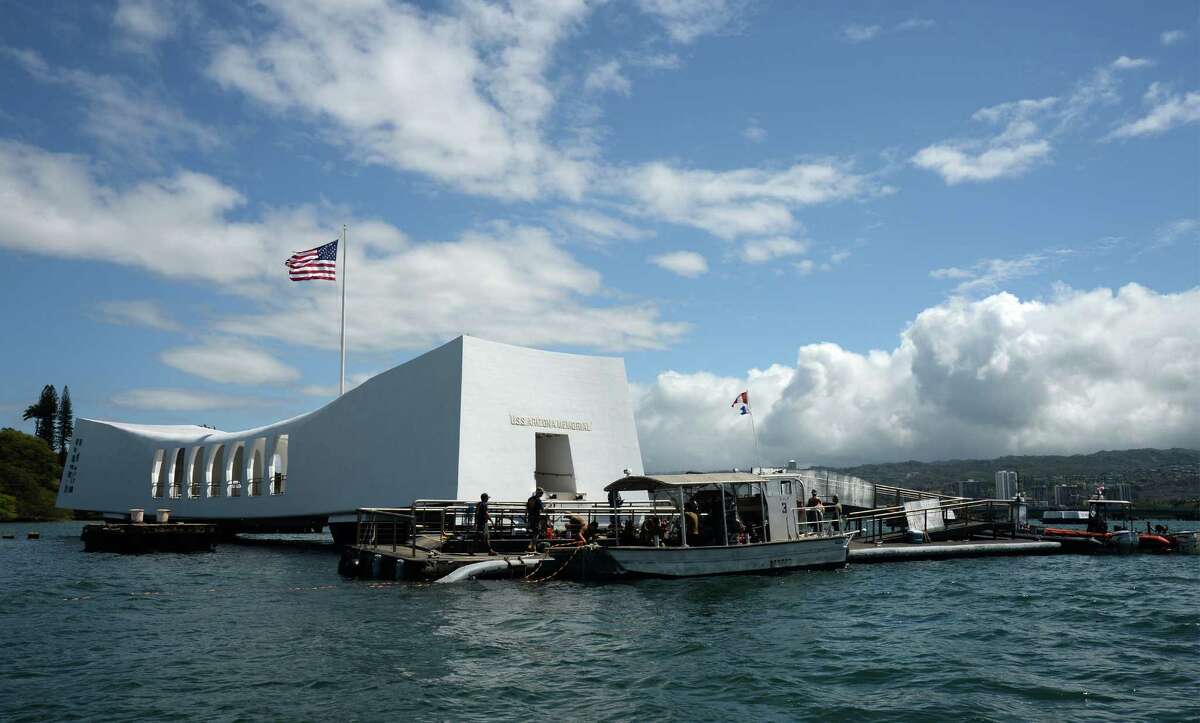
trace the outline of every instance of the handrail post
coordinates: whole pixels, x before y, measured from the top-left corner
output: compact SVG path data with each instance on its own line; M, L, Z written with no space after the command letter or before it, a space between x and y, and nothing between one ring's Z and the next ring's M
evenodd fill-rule
M412 547L411 549L414 559L416 555L416 547L417 527L416 518L415 501L410 509L412 514L410 522L411 529Z

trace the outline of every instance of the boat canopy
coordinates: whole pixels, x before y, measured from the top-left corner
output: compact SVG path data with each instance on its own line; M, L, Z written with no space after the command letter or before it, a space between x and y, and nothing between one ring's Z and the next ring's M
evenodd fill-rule
M700 473L642 476L638 475L624 477L613 482L605 487L605 491L651 491L664 488L677 487L689 487L722 484L764 482L769 480L761 476L749 473L723 472L721 473Z

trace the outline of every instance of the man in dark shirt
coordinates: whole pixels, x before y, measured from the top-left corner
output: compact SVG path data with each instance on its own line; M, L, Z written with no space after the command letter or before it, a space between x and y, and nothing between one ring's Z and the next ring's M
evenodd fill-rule
M527 500L526 509L527 528L531 538L529 550L536 551L537 543L542 530L542 518L544 507L542 497L544 493L543 489L539 487L531 497Z
M486 493L482 493L479 504L476 506L475 517L475 526L478 538L482 540L485 548L490 556L498 554L492 548L490 538L491 520L488 501L490 496Z

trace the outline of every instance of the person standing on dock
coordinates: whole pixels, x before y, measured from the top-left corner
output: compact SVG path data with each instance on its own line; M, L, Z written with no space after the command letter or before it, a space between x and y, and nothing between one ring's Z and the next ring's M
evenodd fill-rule
M475 524L477 535L482 540L486 550L489 555L497 555L496 551L492 548L490 538L491 524L491 520L489 508L489 496L486 492L481 494L480 503L476 506L475 519Z
M543 525L542 518L544 507L542 499L544 492L539 486L527 501L526 506L526 525L530 535L529 551L536 551L538 542Z
M807 512L807 517L810 524L808 531L813 531L821 534L822 530L824 507L814 488L806 504Z
M832 497L832 503L830 507L831 526L833 530L839 533L843 531L842 526L842 519L843 511L838 495L834 494Z

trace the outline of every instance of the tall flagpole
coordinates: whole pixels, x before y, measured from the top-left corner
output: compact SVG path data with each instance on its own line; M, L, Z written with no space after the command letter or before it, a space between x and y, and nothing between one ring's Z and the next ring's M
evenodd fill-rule
M345 375L346 341L345 306L348 263L348 251L346 226L343 224L341 245L342 259L342 266L341 327L340 362L339 397L344 393Z

